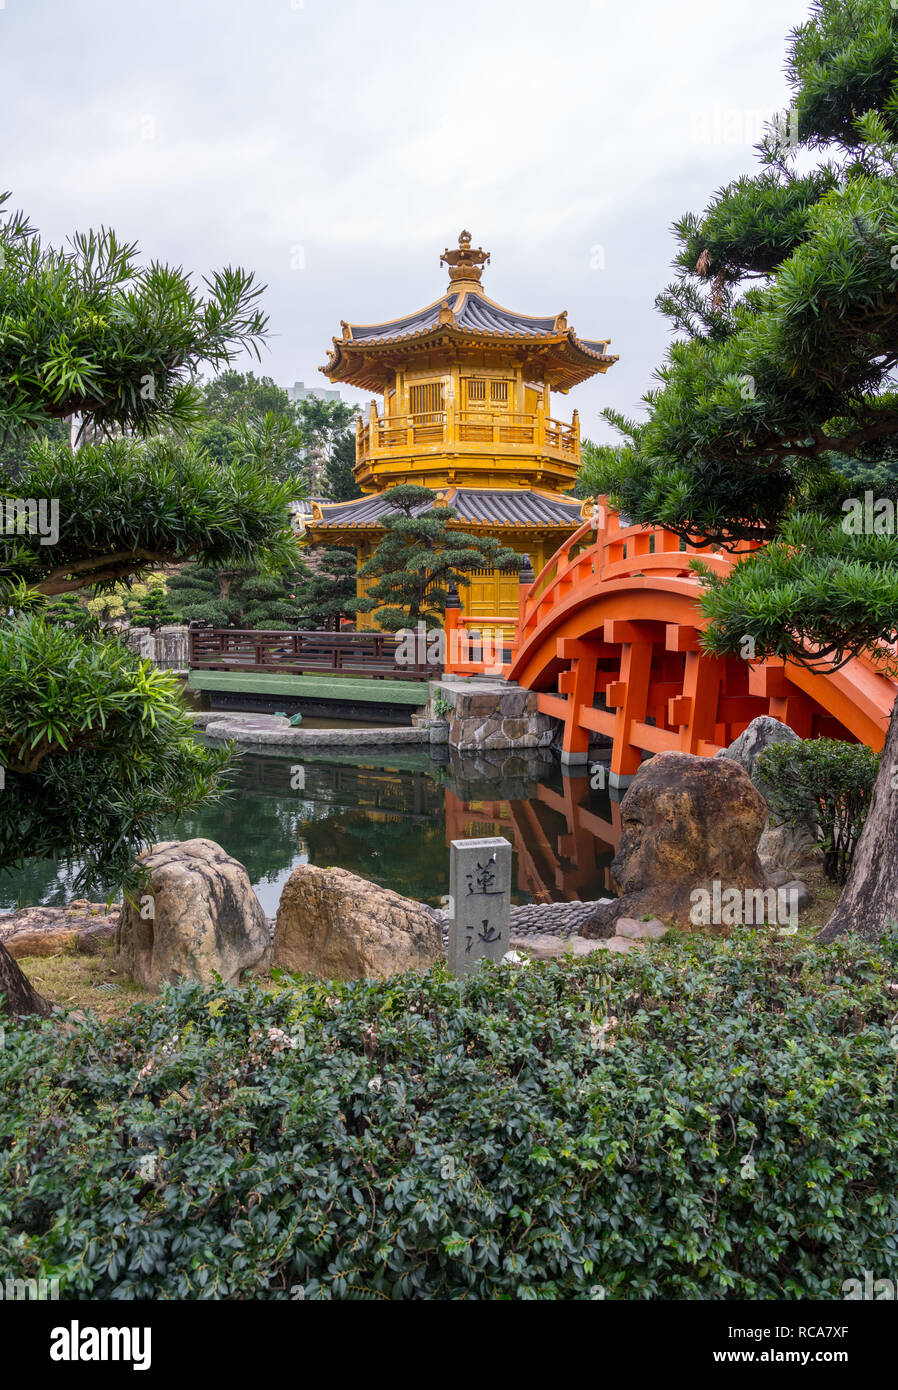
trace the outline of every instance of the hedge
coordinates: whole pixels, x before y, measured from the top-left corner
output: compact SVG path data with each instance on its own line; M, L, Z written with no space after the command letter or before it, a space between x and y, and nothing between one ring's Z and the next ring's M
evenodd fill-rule
M6 1030L0 1057L0 1270L17 1277L59 1278L62 1299L837 1299L845 1279L898 1269L898 1112L896 1106L898 938L874 946L856 938L825 949L742 929L726 939L691 938L625 957L484 967L462 982L443 971L344 985L285 979L275 991L177 986L116 1022L27 1020Z

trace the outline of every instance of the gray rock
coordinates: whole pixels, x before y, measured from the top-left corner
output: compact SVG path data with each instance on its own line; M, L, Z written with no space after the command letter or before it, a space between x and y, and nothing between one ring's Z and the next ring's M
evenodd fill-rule
M116 936L116 967L147 990L157 991L162 984L184 978L211 985L218 974L226 984L239 984L247 972L259 972L269 967L271 950L267 918L252 888L246 868L211 840L196 839L182 843L175 841L158 844L137 858L150 872L148 883L131 902L126 898Z
M541 960L561 957L565 955L568 944L567 939L559 936L535 933L525 937L511 936L509 949L522 953L526 953L536 959Z
M633 918L623 917L616 922L616 936L636 940L659 940L668 934L668 928L657 918L646 921Z
M795 825L772 825L768 823L761 837L758 848L759 857L775 864L787 873L787 878L806 872L820 869L822 862L822 853L813 827L806 823Z
M794 825L772 825L769 817L759 842L758 853L762 860L772 860L778 867L793 871L809 871L820 867L822 856L814 827L809 821ZM738 762L748 774L756 788L768 802L770 797L770 787L761 774L759 767L760 758L767 748L777 743L802 743L801 739L791 728L770 716L758 716L748 727L726 750L716 755Z
M798 911L802 911L816 900L811 890L803 881L794 878L782 886L781 892L786 896L786 900L790 905L794 901Z
M764 715L754 719L738 738L731 743L727 749L715 755L719 758L724 757L741 765L755 786L767 800L769 788L760 775L758 765L760 758L767 748L778 743L800 743L801 739L790 727L772 717Z

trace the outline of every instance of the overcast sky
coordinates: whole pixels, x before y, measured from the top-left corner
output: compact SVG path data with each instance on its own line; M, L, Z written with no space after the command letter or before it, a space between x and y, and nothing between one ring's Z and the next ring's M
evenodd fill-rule
M104 222L146 254L201 273L224 264L243 264L264 281L272 335L260 369L282 383L328 384L317 370L342 319L367 323L409 313L443 294L448 279L438 257L465 226L494 258L483 274L487 294L516 311L544 315L566 309L578 334L610 339L621 360L610 372L553 403L557 416L579 406L585 434L612 437L598 413L606 404L633 413L666 349L667 329L652 303L670 275L672 220L688 209L700 210L714 190L751 167L763 120L788 102L783 67L787 32L808 15L808 0L486 0L477 5L438 5L417 0L0 0L0 180L50 241Z

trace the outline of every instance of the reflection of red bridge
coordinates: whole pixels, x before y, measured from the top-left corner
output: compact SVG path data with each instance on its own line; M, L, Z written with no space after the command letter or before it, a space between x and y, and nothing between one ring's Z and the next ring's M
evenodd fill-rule
M704 621L697 604L702 584L688 564L698 554L715 574L726 575L739 557L682 547L678 537L662 528L621 527L618 515L600 504L595 518L585 523L558 551L533 584L522 588L519 618L511 662L503 667L505 677L539 693L539 709L563 722L562 758L567 763L587 762L590 739L598 735L611 741L611 785L627 784L645 755L670 749L712 755L735 738L759 714L771 714L803 736L844 737L882 748L898 684L865 660L855 658L839 671L815 674L793 663L774 660L752 663L737 656L716 659L699 650L698 636ZM449 612L447 626L473 627L475 621ZM470 659L453 667L459 674L479 669ZM489 620L477 619L477 627L488 629Z
M445 791L446 842L475 836L505 834L517 852L517 888L538 902L590 900L608 887L607 868L620 837L620 806L611 799L609 820L585 805L591 795L588 775L564 776L561 792L540 784L530 800L463 802L450 788Z

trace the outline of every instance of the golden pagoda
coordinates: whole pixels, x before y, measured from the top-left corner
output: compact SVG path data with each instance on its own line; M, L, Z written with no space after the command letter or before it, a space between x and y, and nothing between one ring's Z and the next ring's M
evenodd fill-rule
M579 339L563 313L541 318L511 312L486 296L481 283L482 267L490 261L489 253L472 248L470 232L462 231L457 248L443 252L439 262L449 266L449 287L442 297L415 313L372 326L344 323L322 372L334 383L344 382L384 398L381 411L374 400L357 425L355 476L364 498L342 503L313 502L306 533L311 542L354 547L361 565L378 545L389 508L381 494L401 482L425 485L439 493L435 505L449 505L456 514L458 530L490 535L522 554L528 554L537 573L590 508L570 496L581 461L578 412L569 423L552 418L551 392L565 393L619 360L608 353L609 342ZM480 570L472 575L461 602L470 616L517 617L518 576ZM359 626L373 626L371 614L359 614Z

